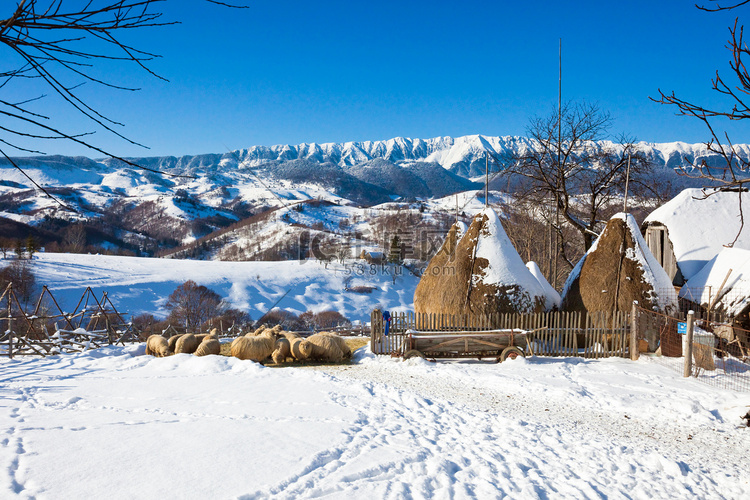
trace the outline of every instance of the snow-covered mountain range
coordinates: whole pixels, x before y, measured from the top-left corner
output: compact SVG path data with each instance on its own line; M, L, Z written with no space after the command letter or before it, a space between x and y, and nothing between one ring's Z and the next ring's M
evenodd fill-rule
M152 252L157 247L176 246L270 209L304 200L319 199L342 205L372 206L396 200L434 199L479 188L487 156L502 159L534 147L528 138L472 135L457 138L445 137L422 139L397 138L381 141L265 146L260 146L219 154L134 158L134 163L159 172L137 169L113 159L96 160L83 157L43 156L14 159L25 172L59 201L49 198L6 160L0 160L0 230L10 234L22 226L33 226L45 238L43 231L51 231L59 236L59 228L71 221L85 221L98 228L100 243ZM672 186L674 191L695 185L696 181L677 176L673 169L705 160L712 165L718 158L708 153L704 144L669 143L657 144L641 142L638 147L654 164L654 175ZM750 146L739 146L740 154L750 158ZM495 171L502 167L495 162L490 168Z

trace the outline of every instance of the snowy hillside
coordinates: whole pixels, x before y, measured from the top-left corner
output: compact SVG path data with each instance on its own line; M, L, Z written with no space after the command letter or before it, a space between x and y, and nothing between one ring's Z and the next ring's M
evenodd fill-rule
M336 310L351 320L369 321L371 310L376 307L389 310L410 310L418 278L401 269L393 282L393 267L374 269L355 261L350 261L345 264L330 263L327 268L315 261L255 262L214 262L93 255L40 253L35 256L32 269L39 284L48 286L64 309L72 311L88 285L100 296L105 290L118 309L133 316L145 313L164 318L168 313L164 308L166 299L175 288L187 280L192 280L215 291L233 307L248 312L255 321L279 301L276 306L299 315L308 310L315 312ZM366 286L371 293L358 293L350 290Z
M54 242L70 250L66 226L80 220L88 225L86 238L95 248L114 249L141 255L154 255L160 250L178 247L268 210L311 199L327 200L342 205L368 207L398 200L412 202L419 200L433 206L432 200L448 199L455 193L471 192L481 187L487 157L503 160L534 146L527 138L471 135L457 138L411 139L397 138L384 141L264 146L224 153L177 157L135 158L134 162L159 172L140 170L115 160L93 160L88 158L53 156L15 159L24 171L57 200L49 198L6 160L0 160L0 228L16 228L23 224L45 244ZM638 147L655 165L654 178L661 179L674 190L693 185L698 181L676 176L674 168L705 160L709 164L716 163L716 158L708 156L704 145L677 143L657 144L639 143ZM750 148L740 145L741 153L750 157ZM499 165L491 164L491 170L497 171Z

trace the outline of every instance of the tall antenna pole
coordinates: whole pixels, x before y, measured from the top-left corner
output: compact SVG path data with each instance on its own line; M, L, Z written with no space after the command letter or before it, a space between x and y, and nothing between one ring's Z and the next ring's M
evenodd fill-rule
M562 37L559 40L559 69L558 92L558 141L557 170L555 200L555 249L553 259L553 269L552 284L553 288L557 288L558 266L559 240L559 194L561 178L563 171L561 164L561 127L562 113L561 109L562 97Z
M629 178L630 169L631 161L631 153L629 153L628 160L626 175L626 179L625 190L624 198L623 213L627 213L628 190Z
M486 163L486 170L485 175L486 173L485 194L485 206L487 209L488 205L488 186L489 182L488 171L488 156L486 153L485 157Z

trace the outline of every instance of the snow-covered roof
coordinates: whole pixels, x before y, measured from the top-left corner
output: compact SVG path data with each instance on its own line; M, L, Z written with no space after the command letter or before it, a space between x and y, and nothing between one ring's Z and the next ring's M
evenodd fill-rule
M736 316L750 304L750 250L735 248L724 248L687 282L680 290L680 297L705 306L710 305L712 300L716 302L713 307L724 311L731 316ZM718 293L719 299L715 299Z
M543 299L547 297L542 286L526 266L507 235L495 211L490 208L484 208L477 217L483 215L488 218L477 238L475 257L487 259L488 264L481 275L476 276L476 282L486 285L493 285L500 286L516 284L527 291L532 300L536 297Z
M526 262L526 267L537 280L544 290L546 299L545 306L545 310L551 310L554 308L560 308L562 301L560 294L551 286L542 273L537 264L533 261Z
M683 276L688 280L705 266L707 262L720 253L724 245L732 243L736 238L741 226L739 203L741 195L737 192L717 192L693 188L684 190L668 202L655 210L645 219L644 224L657 222L666 226L673 246L674 254ZM747 225L743 230L733 248L750 249L750 230ZM750 207L750 192L741 193L743 207ZM708 198L706 193L712 193Z

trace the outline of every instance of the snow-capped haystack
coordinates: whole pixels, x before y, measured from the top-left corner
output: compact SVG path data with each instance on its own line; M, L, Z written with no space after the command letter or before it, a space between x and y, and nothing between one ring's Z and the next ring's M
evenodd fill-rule
M740 207L750 207L750 192L702 190L695 188L685 190L647 216L643 224L649 245L655 255L666 254L660 261L668 263L673 258L683 280L688 280L712 259L721 252L724 245L733 244L734 248L750 249L750 226L742 227ZM648 237L651 232L655 233L653 238ZM683 284L678 278L676 284ZM658 250L654 247L663 247ZM678 271L673 269L672 274Z
M528 261L526 266L534 277L535 277L542 287L545 294L545 310L560 310L562 299L559 293L551 286L542 273L535 261Z
M562 295L562 309L568 311L630 311L633 301L638 301L641 307L665 313L675 311L677 307L676 295L670 278L656 260L648 248L632 215L620 213L611 218L600 236L578 263L569 276L565 284Z
M442 248L431 261L415 291L414 305L417 313L466 314L475 317L496 313L518 312L523 313L540 312L544 310L545 296L543 288L526 267L507 236L496 213L491 209L485 209L476 215L463 236L459 238L460 227L456 224L452 227Z

